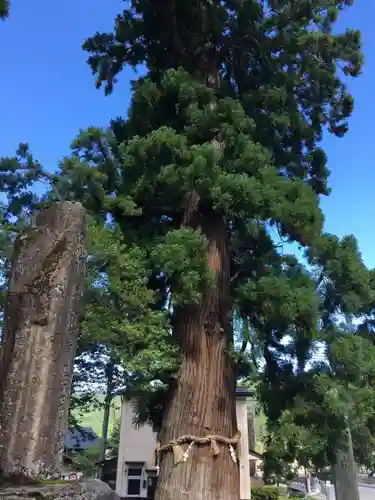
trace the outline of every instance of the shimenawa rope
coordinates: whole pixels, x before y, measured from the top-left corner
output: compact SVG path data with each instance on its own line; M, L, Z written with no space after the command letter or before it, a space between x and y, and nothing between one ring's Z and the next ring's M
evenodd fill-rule
M237 457L234 448L238 443L242 434L238 430L232 439L216 434L208 435L204 437L200 437L192 435L185 435L177 438L164 445L162 445L157 441L156 452L158 457L160 457L161 453L166 452L172 449L174 458L174 465L188 461L187 460L190 452L194 444L210 444L212 456L218 456L220 453L220 449L217 443L228 445L229 449L230 455L234 463L237 463ZM182 445L188 443L190 444L184 452Z

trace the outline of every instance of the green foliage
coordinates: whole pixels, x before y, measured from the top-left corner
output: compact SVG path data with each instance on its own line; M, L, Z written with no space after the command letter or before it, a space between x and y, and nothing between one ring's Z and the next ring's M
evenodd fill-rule
M114 120L106 130L91 128L81 132L73 144L73 155L62 163L54 188L55 196L79 198L96 218L107 213L118 226L126 243L142 248L149 287L158 293L157 308L167 308L172 328L178 308L200 301L202 288L213 285L205 260L205 235L196 228L182 227L186 208L182 201L193 191L198 195L199 210L226 218L232 246L231 256L233 311L246 326L238 358L238 373L247 374L255 358L249 353L249 332L266 359L268 381L274 391L285 385L293 373L293 359L301 372L309 358L314 338L318 305L313 281L298 263L279 256L277 244L270 236L270 230L277 230L282 238L305 245L315 244L321 232L322 220L317 195L328 194L326 156L319 146L325 126L338 137L345 133L354 102L336 72L341 66L347 75L357 76L361 70L360 35L355 31L333 35L333 26L345 2L320 2L315 4L253 1L240 3L226 2L146 2L133 0L117 18L113 34L98 33L84 44L99 87L104 81L107 93L112 91L117 75L125 65L147 64L148 74L136 82L128 118ZM282 396L284 403L298 391L298 383ZM221 80L217 91L212 88L212 78ZM286 348L283 341L290 334L293 339Z
M281 498L281 491L279 488L271 486L264 486L262 487L256 488L252 488L251 491L251 498L255 500L280 500Z
M120 430L121 422L120 418L117 418L117 419L114 423L110 436L108 446L112 451L112 455L114 456L118 455L119 446L120 442Z
M86 394L92 396L88 401L82 400L84 395L79 392L73 391L71 408L71 422L72 422L84 427L91 427L96 434L100 437L102 431L104 398L103 394L94 393L92 386L92 383L95 378L95 371L92 371L90 380L87 383L88 386ZM109 435L112 435L120 419L121 401L121 397L114 397L111 404L109 427ZM112 446L111 436L108 445L108 446Z
M375 393L373 387L375 360L375 353L371 339L363 330L354 327L352 321L364 314L371 316L374 289L371 280L372 274L364 266L355 238L351 236L341 239L324 233L308 250L311 277L314 281L319 301L319 313L317 317L315 338L323 361L313 361L308 369L296 377L288 373L285 380L285 361L279 362L278 375L284 375L285 399L279 398L277 402L268 391L270 382L274 379L271 373L267 374L261 393L266 406L269 433L265 469L266 473L274 473L285 476L290 469L290 464L296 459L301 465L323 467L333 462L335 451L341 446L345 446L344 431L349 417L356 459L362 465L370 462L374 449L374 418L373 413Z
M96 462L98 462L100 455L100 449L95 447L91 447L86 450L77 451L73 453L70 457L72 461L74 469L83 473L85 477L95 477L97 471L97 467Z
M211 281L211 286L214 286L213 277L210 272L206 258L207 242L203 235L197 233L188 228L182 228L168 232L161 242L156 244L154 249L151 250L150 256L156 271L159 270L172 285L174 292L174 305L179 306L186 304L198 303L201 298L202 281L206 283Z
M126 385L129 392L148 389L148 383L176 369L178 356L171 340L166 313L155 308L156 294L148 288L147 269L144 265L144 252L137 245L127 246L122 243L115 225L108 224L103 226L93 219L89 225L89 250L85 313L81 323L81 331L74 375L73 415L77 415L78 408L85 414L88 410L103 407L103 401L98 400L98 391L106 391L106 364L110 358L113 363L111 386L112 392Z
M53 177L44 171L41 165L33 156L29 148L28 144L20 143L14 157L4 157L0 159L0 190L6 198L6 203L3 203L3 211L2 216L3 220L11 224L15 218L24 219L30 217L33 210L39 206L40 201L34 191L36 183L46 183L48 188L50 182Z
M10 4L9 0L0 0L0 19L4 19L3 20L8 17L9 13L9 8Z
M352 236L346 236L340 240L335 236L328 234L324 234L308 252L309 260L314 267L318 282L318 290L321 297L324 326L329 326L332 322L332 318L338 313L343 314L347 317L354 316L365 313L373 299L374 291L371 281L371 275L364 265L356 239Z
M82 326L83 334L92 341L107 341L115 351L119 349L118 356L127 358L126 366L129 371L141 371L146 370L153 375L161 370L159 361L162 354L158 355L158 347L168 350L170 336L165 312L154 309L155 293L147 287L148 281L148 271L145 262L145 253L138 245L127 246L122 242L116 227L104 227L94 223L90 227L90 249L93 253L95 262L90 276L92 287ZM173 346L171 350L167 358L172 358Z

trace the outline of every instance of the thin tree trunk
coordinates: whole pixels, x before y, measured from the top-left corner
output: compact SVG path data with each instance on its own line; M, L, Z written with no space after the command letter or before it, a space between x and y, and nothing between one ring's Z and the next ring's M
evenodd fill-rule
M112 400L113 382L114 361L110 359L106 366L106 391L104 403L104 408L102 428L101 444L99 460L102 463L105 459L105 455L107 447L108 437L108 429L109 425L110 409ZM102 479L103 475L103 463L99 470L99 479Z
M336 453L336 462L333 468L336 500L360 500L357 472L357 468L354 457L352 438L349 424L345 433L346 435L346 450L338 450Z
M229 438L233 437L237 430L235 406L235 381L233 365L229 352L231 344L230 259L230 249L228 233L224 219L209 209L204 213L198 209L199 201L194 203L194 210L186 210L190 217L187 221L191 227L200 228L209 241L208 254L209 266L216 275L216 286L207 287L199 305L192 305L182 309L177 316L176 333L181 346L183 359L178 378L166 412L160 437L161 444L166 445L172 440L187 434L202 437L211 434L218 434ZM239 500L239 471L238 466L231 457L228 445L219 444L220 454L214 457L208 444L192 446L186 462L174 466L173 453L169 451L162 454L155 500Z
M305 469L305 488L307 495L311 495L312 491L311 476L311 474L309 470Z
M11 268L5 312L4 337L0 355L0 468L3 475L21 474L42 478L59 476L62 463L63 444L67 425L71 386L73 361L76 347L77 330L84 277L86 220L85 209L78 203L61 202L37 214L33 226L16 239Z

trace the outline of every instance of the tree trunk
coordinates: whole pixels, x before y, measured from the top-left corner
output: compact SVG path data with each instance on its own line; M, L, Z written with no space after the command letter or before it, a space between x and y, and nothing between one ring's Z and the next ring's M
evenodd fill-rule
M112 400L113 384L113 377L114 363L112 359L110 359L106 366L106 393L104 403L104 408L102 428L101 445L100 452L99 461L104 463L108 439L108 429L109 425L110 409ZM102 463L100 467L99 474L99 479L103 479L103 463Z
M205 234L209 242L208 253L208 264L216 276L216 285L206 288L199 305L189 305L178 312L175 332L180 343L183 358L178 377L166 412L160 437L161 445L165 446L172 440L187 434L199 437L215 434L228 438L233 437L237 431L234 368L229 352L232 342L231 325L230 278L230 246L226 224L223 218L209 209L204 214L199 209L199 200L195 199L193 210L187 210L185 222L191 227L198 228ZM239 500L239 465L232 460L228 445L218 443L220 454L213 454L209 444L193 445L185 462L175 465L172 450L166 451L160 454L161 462L155 500ZM182 450L187 451L187 443Z
M357 468L355 462L350 427L348 426L346 430L346 436L347 446L345 450L338 450L336 453L336 462L333 469L334 477L336 500L360 500L357 473Z
M0 469L3 475L23 474L35 477L55 477L60 475L64 437L66 432L70 395L73 363L75 352L80 303L83 289L85 258L86 215L82 206L78 203L60 202L37 214L31 228L16 239L12 261L5 312L4 336L0 359Z
M307 494L308 495L310 496L312 492L312 487L311 474L309 470L305 469L305 479L304 477L305 483L305 490Z

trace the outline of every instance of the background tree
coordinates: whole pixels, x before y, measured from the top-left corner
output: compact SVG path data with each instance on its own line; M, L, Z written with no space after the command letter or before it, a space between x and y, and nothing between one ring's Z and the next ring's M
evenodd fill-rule
M348 339L343 332L342 337L333 342L330 347L335 353L335 358L341 367L340 373L332 369L326 361L314 364L307 373L305 391L300 393L291 403L288 409L283 411L278 421L268 421L268 436L266 456L266 468L269 475L278 475L285 478L285 474L292 472L292 465L295 460L302 466L319 470L336 464L336 453L341 447L346 452L347 444L343 438L345 429L346 417L350 418L350 428L353 436L354 454L357 463L367 467L371 464L374 447L373 437L374 432L373 417L374 389L370 381L374 370L375 362L373 346L355 334ZM362 380L357 378L360 373ZM356 371L356 378L352 377Z
M93 446L85 450L80 450L72 453L69 457L72 461L72 464L75 470L82 472L84 477L92 478L97 476L97 463L100 459L100 447Z
M370 312L373 298L372 275L364 265L354 237L346 237L341 240L327 233L321 237L309 252L310 272L315 282L320 301L316 338L319 349L307 370L297 376L303 384L293 398L287 400L287 405L283 407L271 400L272 411L268 412L271 435L268 450L268 469L277 474L296 458L303 465L319 467L335 466L338 491L344 479L342 498L354 498L358 491L353 458L360 464L369 463L373 452L373 401L374 395L373 376L375 364L375 352L371 343L353 323L354 319ZM348 431L353 435L354 451L351 456L350 470L337 465L337 455L348 454L352 445L348 440ZM262 395L268 409L267 391ZM347 483L348 473L352 479Z
M318 265L323 265L324 274L320 289L322 300L322 330L327 337L327 357L331 371L339 379L344 390L339 398L339 388L333 392L333 396L338 398L345 411L340 420L343 430L337 437L335 448L334 472L337 495L341 498L359 498L359 495L353 449L352 432L355 415L351 415L353 406L350 402L343 399L345 392L350 398L351 391L346 376L353 380L355 370L356 391L360 394L363 390L373 394L367 380L372 379L371 371L367 373L362 370L359 365L350 366L355 358L363 362L363 370L371 370L371 361L365 360L361 352L363 340L341 336L348 330L340 328L337 319L338 314L351 321L367 308L373 297L373 291L371 287L371 276L364 265L358 249L357 243L354 237L346 237L340 241L336 238L324 236L309 257ZM366 421L365 405L358 405L358 410L364 413L360 421L362 430ZM340 347L340 352L343 358L340 363L334 349ZM341 363L345 370L338 369ZM374 356L370 349L369 356ZM367 382L362 388L363 380Z
M9 3L11 3L7 0L0 0L0 19L4 19L8 17L9 13Z
M113 428L112 429L109 441L109 446L111 450L111 455L113 456L117 456L118 454L120 439L120 430L121 422L119 418L114 424Z

